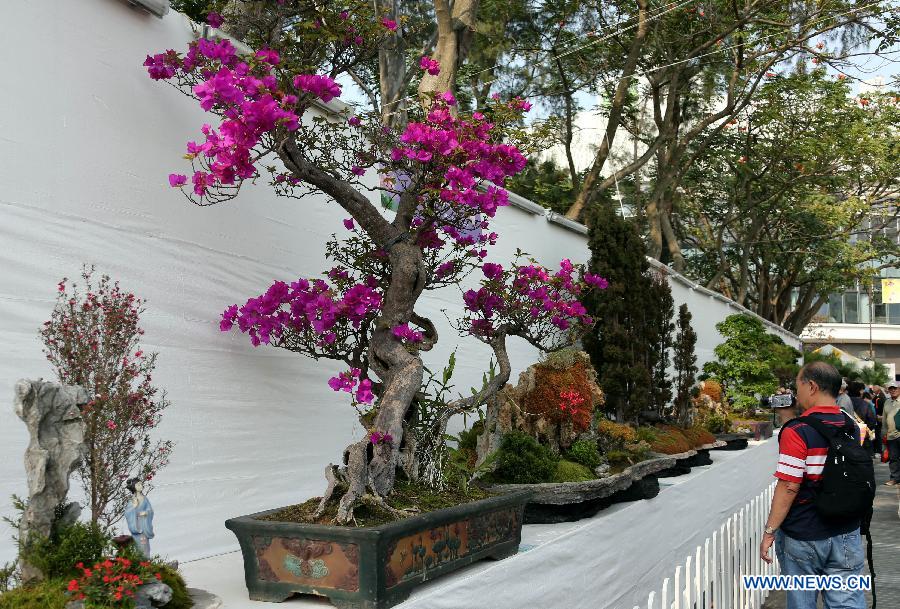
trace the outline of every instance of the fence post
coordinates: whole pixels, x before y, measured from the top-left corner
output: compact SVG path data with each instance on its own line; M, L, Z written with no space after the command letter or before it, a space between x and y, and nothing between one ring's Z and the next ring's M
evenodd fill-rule
M680 609L681 607L680 601L682 594L680 587L681 565L677 565L675 572L675 575L673 591L673 609Z
M689 554L686 558L685 567L685 582L683 594L684 598L685 609L692 609L691 594L692 579L691 574L691 568L692 558Z
M668 603L668 590L669 578L664 578L663 585L661 593L661 609L671 609Z
M710 548L710 538L706 538L704 546L704 561L703 576L702 601L700 604L700 609L709 609L711 606L711 590L709 554ZM715 532L713 534L715 537Z

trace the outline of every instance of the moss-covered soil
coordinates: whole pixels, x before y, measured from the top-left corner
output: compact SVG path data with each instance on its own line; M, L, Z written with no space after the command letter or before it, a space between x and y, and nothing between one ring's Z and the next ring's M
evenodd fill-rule
M442 491L405 481L397 481L393 492L387 499L388 505L397 510L417 510L409 515L416 515L480 500L493 496L493 494L471 485L465 492L458 488L446 488ZM286 507L261 519L266 521L334 525L341 493L338 488L327 506L324 515L316 520L313 516L320 502L320 498L313 498L303 503ZM394 514L376 505L364 504L353 510L357 527L374 527L399 520Z

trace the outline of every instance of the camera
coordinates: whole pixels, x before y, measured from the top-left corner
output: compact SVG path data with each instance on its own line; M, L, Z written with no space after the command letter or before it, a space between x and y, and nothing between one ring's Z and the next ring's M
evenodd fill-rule
M792 404L792 396L788 394L780 394L776 395L769 396L769 406L773 408L781 408L790 407Z

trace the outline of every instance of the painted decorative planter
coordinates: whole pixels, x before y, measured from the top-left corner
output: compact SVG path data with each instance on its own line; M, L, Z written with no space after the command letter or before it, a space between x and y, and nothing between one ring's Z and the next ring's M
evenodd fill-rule
M660 456L630 466L620 473L584 482L524 484L504 484L491 486L488 490L496 492L510 492L531 491L532 495L525 510L525 524L535 524L569 522L591 517L601 510L615 503L654 498L660 489L656 474L675 465L676 460L668 456Z
M414 587L484 558L501 559L516 553L520 543L524 509L531 493L526 491L513 493L427 513L372 528L360 528L266 521L257 519L278 511L272 510L228 520L224 525L237 536L243 554L246 583L251 600L282 602L296 593L327 596L332 604L343 609L385 609L405 600Z

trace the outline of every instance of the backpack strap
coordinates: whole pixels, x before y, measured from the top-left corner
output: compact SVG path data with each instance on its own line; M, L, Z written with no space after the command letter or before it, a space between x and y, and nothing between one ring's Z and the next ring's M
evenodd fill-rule
M839 428L825 424L817 418L810 415L799 417L793 420L805 423L814 429L828 441L832 440L837 434L839 430L848 430L851 437L855 435L854 431L857 427L852 418L847 413L842 410L841 412L844 416L845 422L843 426Z

